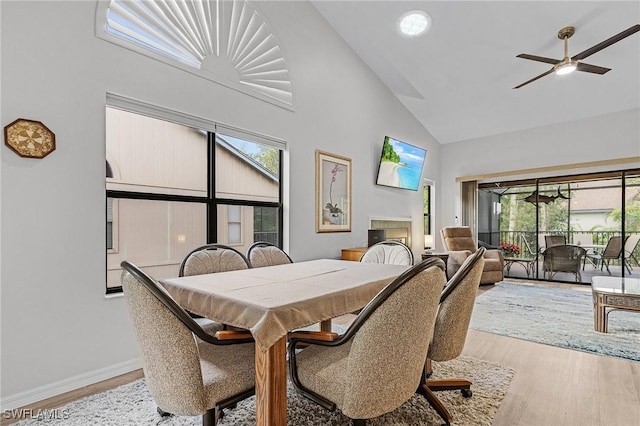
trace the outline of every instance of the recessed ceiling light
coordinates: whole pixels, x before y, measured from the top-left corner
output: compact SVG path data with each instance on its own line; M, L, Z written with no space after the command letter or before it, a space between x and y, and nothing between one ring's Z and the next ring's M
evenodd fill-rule
M399 20L399 29L401 33L406 36L413 37L418 36L428 30L431 24L431 16L422 10L412 10L402 15Z

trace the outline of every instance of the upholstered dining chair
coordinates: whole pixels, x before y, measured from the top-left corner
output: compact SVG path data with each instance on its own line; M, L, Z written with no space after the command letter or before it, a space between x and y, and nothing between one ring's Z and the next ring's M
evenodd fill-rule
M599 264L601 271L606 265L607 272L611 275L609 267L609 261L617 259L622 257L623 251L623 244L621 236L614 236L609 239L603 251L601 253L597 253L589 254L588 256L597 268Z
M432 339L427 355L422 383L418 390L449 426L452 420L452 415L434 393L434 391L451 390L461 390L463 396L468 397L472 396L471 382L464 379L453 379L432 380L428 379L432 372L432 361L441 362L453 360L459 356L463 350L484 265L484 247L480 249L467 258L442 291Z
M473 237L471 228L467 226L457 226L453 227L446 227L441 230L441 234L444 245L449 254L447 262L447 271L449 277L453 277L455 273L461 266L468 256L478 250L478 246ZM504 280L504 257L501 250L490 249L485 251L484 258L485 259L484 268L480 284L492 284Z
M378 263L402 265L413 265L414 261L414 257L411 249L401 242L393 240L385 240L372 245L363 254L359 262L370 263Z
M433 258L424 261L407 270L384 288L364 307L344 333L338 337L337 333L305 331L291 333L288 350L290 377L298 392L329 410L340 409L344 415L354 420L354 425L364 425L366 421L396 409L412 397L420 382L428 347L431 340L439 296L445 283L444 263L439 259ZM300 345L309 346L298 352Z
M214 335L209 334L197 324L185 310L181 308L162 286L132 263L125 261L121 264L123 269L122 284L126 302L141 357L146 384L158 407L158 412L163 415L169 414L191 416L202 415L203 426L215 425L222 414L222 410L254 394L255 390L255 347L250 333L233 331L219 331Z
M259 241L251 245L247 251L247 255L246 256L249 261L251 267L255 268L260 267L278 265L282 264L293 263L293 261L287 253L274 244L267 242Z
M576 283L581 281L581 269L583 265L586 254L586 250L581 247L573 245L559 245L548 247L543 253L543 270L545 279L551 280L558 272L570 273L574 274Z
M246 269L250 267L250 263L244 255L232 247L220 244L206 244L195 249L190 252L181 263L179 271L179 277L237 270Z
M236 270L248 269L250 266L249 262L245 256L237 250L225 245L219 244L206 244L195 249L188 253L182 262L179 269L179 277L222 272ZM222 324L205 318L191 312L190 314L200 326L206 329L210 334L217 330L227 328Z

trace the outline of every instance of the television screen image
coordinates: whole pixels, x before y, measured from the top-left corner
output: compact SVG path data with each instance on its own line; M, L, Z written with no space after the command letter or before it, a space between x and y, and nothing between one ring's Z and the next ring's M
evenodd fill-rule
M381 185L417 191L420 187L423 167L426 155L426 150L410 144L385 136L382 153L379 165L377 180L376 184Z

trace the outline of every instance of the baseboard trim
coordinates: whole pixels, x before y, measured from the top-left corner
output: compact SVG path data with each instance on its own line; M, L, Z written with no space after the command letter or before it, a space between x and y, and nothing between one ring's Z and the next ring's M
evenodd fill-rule
M0 399L0 407L4 410L9 410L18 408L44 400L53 397L121 375L140 369L142 366L140 358L134 359L82 374L11 395L4 398Z

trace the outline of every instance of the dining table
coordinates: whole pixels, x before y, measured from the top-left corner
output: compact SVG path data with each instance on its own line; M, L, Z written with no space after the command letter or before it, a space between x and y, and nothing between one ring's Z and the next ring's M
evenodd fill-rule
M320 259L281 265L183 277L163 279L159 281L180 305L188 311L231 326L248 329L255 339L256 409L256 424L263 426L282 426L287 424L287 384L286 351L287 333L362 309L382 289L410 266L358 262L330 259Z

